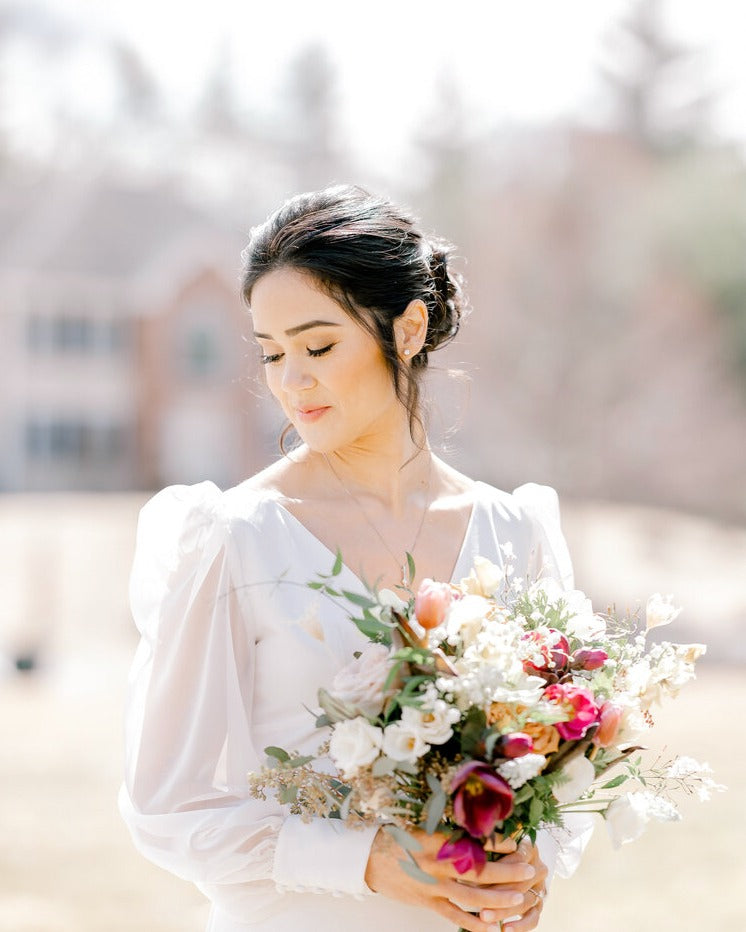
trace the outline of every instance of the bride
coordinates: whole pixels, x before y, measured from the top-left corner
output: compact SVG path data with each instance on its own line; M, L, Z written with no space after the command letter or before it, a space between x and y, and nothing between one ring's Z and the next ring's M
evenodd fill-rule
M197 885L212 902L208 932L327 930L436 932L448 930L527 932L538 927L549 869L565 874L583 839L540 838L536 847L496 838L493 847L506 855L475 875L458 876L451 863L435 860L443 836L421 835L420 865L438 881L427 886L400 870L401 851L389 834L375 828L354 830L337 820L303 821L275 801L250 798L246 775L264 763L262 749L272 743L307 754L318 745L313 714L317 694L365 643L343 611L303 586L318 573L329 572L337 549L342 552L344 588L363 590L363 579L415 589L422 577L457 581L468 573L477 554L502 564L501 544L512 543L517 571L536 576L541 568L570 584L571 572L553 490L529 484L509 494L462 475L431 452L423 421L419 386L431 354L456 334L465 301L445 244L427 239L403 210L358 188L338 187L294 197L254 230L245 253L243 287L269 388L301 442L276 463L226 493L209 483L165 489L141 511L131 586L132 612L143 637L132 670L126 720L126 776L119 805L139 850L154 862ZM412 553L418 578L410 579L406 553Z

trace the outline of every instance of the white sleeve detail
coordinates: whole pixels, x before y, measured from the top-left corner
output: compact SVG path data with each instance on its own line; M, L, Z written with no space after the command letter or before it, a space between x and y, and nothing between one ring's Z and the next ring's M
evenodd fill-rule
M372 893L365 883L364 877L371 846L378 830L377 826L368 826L358 829L351 829L339 820L317 819L305 823L300 816L289 816L285 820L279 834L274 861L273 878L278 888L298 892L330 892L336 895L350 894L359 898Z
M556 491L551 487L528 482L514 490L513 495L534 522L536 538L536 550L534 558L534 565L530 567L531 575L535 577L541 573L555 577L560 581L565 589L574 589L574 578L572 564L567 544L561 529L559 502Z

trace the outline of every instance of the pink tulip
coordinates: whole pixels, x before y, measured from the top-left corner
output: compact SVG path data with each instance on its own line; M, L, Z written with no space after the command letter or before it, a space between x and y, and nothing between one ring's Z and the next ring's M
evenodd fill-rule
M428 578L422 580L415 598L414 608L415 614L420 625L427 630L438 627L445 619L452 600L452 593L450 585L433 581Z
M593 743L603 748L610 746L614 741L618 733L623 713L622 708L611 702L607 701L600 707L599 722L599 726L593 737Z
M486 863L486 854L481 844L473 838L463 837L456 841L446 841L439 850L437 856L437 860L451 860L457 872L463 874L470 870L474 870L476 874L480 874Z
M513 808L513 792L508 783L487 764L480 761L472 760L460 765L451 782L451 791L454 795L453 802L454 821L474 837L483 838L492 834L498 824L508 817Z
M529 735L521 732L514 732L502 736L498 744L498 754L507 758L517 758L533 752L533 740Z
M599 709L592 694L588 689L572 685L556 683L549 686L544 690L543 698L558 705L571 716L569 720L555 723L555 727L560 735L565 740L577 740L584 737L589 728L599 720Z
M590 671L598 669L602 667L608 658L607 652L602 649L586 648L580 648L573 656L573 663L583 670Z

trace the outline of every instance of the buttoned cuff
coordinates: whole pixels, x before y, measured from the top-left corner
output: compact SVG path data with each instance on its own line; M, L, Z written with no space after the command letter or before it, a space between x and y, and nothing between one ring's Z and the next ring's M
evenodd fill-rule
M340 820L317 818L305 823L300 816L292 815L285 819L278 836L274 859L272 877L280 892L325 893L337 896L350 895L359 898L372 894L364 879L371 847L378 829L377 825L353 829Z

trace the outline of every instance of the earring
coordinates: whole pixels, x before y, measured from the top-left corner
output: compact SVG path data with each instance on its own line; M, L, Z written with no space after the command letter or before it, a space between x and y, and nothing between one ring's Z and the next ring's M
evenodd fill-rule
M411 351L409 348L405 348L403 352L404 356L408 356L407 357L411 355Z

